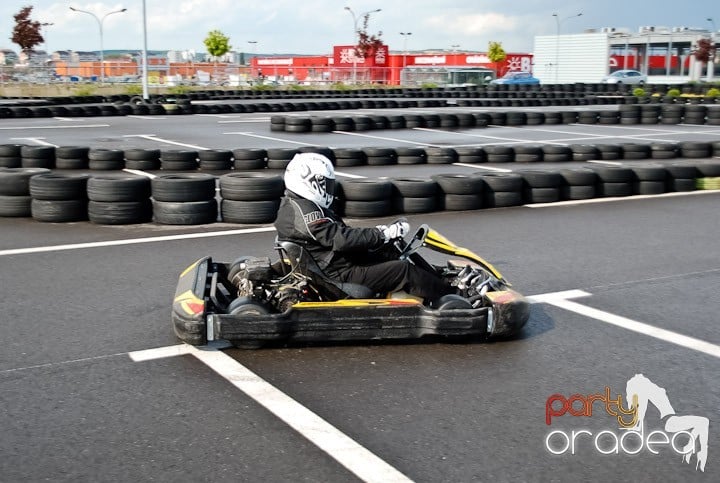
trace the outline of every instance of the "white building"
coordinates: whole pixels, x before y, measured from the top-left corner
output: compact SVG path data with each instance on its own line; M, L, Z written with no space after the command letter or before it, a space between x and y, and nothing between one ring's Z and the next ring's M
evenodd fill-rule
M640 71L648 75L649 83L682 83L703 78L709 80L720 75L716 71L720 65L710 62L705 70L692 54L698 40L711 37L717 43L719 36L705 29L682 27L667 27L645 26L632 33L628 28L608 27L590 30L583 33L535 37L534 46L533 73L545 84L582 82L597 83L606 75L617 70L626 68Z

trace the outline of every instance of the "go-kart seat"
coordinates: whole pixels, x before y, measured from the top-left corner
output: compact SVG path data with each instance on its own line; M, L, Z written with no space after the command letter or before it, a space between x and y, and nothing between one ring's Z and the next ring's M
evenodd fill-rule
M293 270L299 267L301 272L307 273L311 273L319 277L323 281L339 289L349 297L354 299L375 298L378 294L368 287L360 284L345 282L341 282L328 277L318 265L314 258L300 245L295 242L275 240L281 250L285 252Z

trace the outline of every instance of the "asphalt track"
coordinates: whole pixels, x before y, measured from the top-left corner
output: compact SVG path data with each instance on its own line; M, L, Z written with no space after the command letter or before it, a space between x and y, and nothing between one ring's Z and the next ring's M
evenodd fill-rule
M460 244L472 248L494 263L521 293L535 297L530 322L519 339L501 342L316 345L249 351L207 349L197 352L177 343L168 317L178 272L205 253L226 261L243 254L268 256L274 235L271 229L224 224L182 228L152 225L113 227L85 223L46 224L28 220L0 220L0 429L0 481L387 481L404 478L419 481L718 481L718 426L720 402L720 331L718 320L720 281L720 193L702 193L409 216L411 224L427 223ZM430 145L447 146L528 142L576 143L718 140L720 128L709 126L626 126L576 125L493 127L469 131L405 130L318 134L270 133L268 116L253 114L2 120L0 142L123 148L225 148L312 145L336 147ZM551 430L623 433L599 404L592 417L558 416L546 425L546 400L552 395L611 393L625 395L625 383L639 372L664 389L677 414L710 418L707 465L702 473L665 444L653 455L646 447L637 454L600 454L586 435L579 439L575 454L553 455L545 446ZM552 164L468 166L391 166L346 168L351 176L424 176L434 172L466 172L476 169L545 169ZM645 434L664 427L666 419L652 406L645 415ZM387 219L364 219L352 223L371 226Z

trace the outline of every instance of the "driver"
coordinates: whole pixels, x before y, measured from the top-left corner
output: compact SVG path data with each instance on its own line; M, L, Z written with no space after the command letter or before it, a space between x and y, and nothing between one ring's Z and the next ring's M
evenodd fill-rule
M360 284L382 294L403 290L412 295L431 301L450 293L455 293L455 289L439 277L409 262L390 258L384 249L390 241L403 237L408 233L409 225L406 221L397 221L387 226L381 225L370 228L356 228L346 225L341 218L332 211L330 206L334 199L335 185L334 169L328 158L318 153L298 153L288 165L284 175L286 191L280 205L275 225L279 239L301 244L312 256L327 276L338 281Z

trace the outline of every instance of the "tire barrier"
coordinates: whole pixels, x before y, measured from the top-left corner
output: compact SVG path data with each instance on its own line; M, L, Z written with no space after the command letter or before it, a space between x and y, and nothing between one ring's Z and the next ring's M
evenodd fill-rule
M282 176L265 176L253 173L231 173L223 175L219 178L220 194L222 199L220 203L221 218L225 222L247 224L270 223L275 220L279 206L280 200L284 192L284 184Z
M212 223L217 221L218 211L218 205L215 198L216 192L216 178L210 174L194 173L190 174L169 174L156 177L151 179L151 190L153 201L153 220L159 224L180 225L191 225Z
M51 172L32 175L29 180L29 193L32 199L31 204L31 215L33 219L43 222L74 222L88 220L87 182L90 176L78 174L60 174Z
M88 210L88 217L90 222L98 224L111 225L121 225L143 223L149 222L152 218L151 187L151 182L149 178L141 176L115 175L91 176L87 182Z

